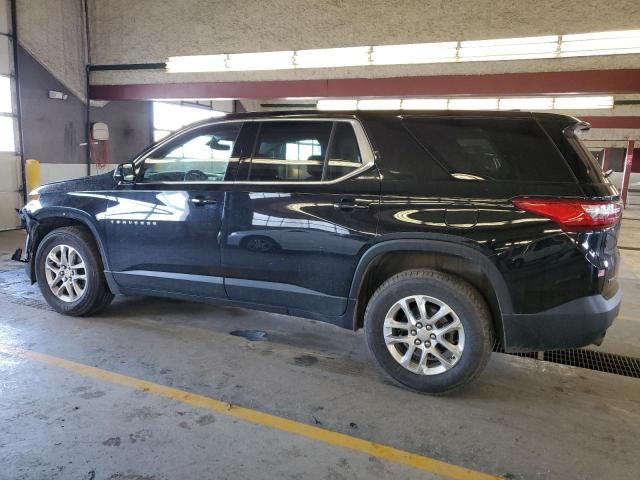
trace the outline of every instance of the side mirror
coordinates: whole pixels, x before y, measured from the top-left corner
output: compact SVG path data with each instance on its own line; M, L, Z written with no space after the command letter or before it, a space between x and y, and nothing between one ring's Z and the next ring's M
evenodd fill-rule
M134 183L135 179L135 166L132 161L128 163L123 163L118 165L114 171L113 176L114 180L119 184L128 183Z

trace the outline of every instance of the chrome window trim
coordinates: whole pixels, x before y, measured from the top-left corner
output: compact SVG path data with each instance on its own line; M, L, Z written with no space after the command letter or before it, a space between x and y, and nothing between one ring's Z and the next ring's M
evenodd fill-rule
M195 125L177 132L160 141L152 150L141 155L132 161L136 167L143 162L155 152L177 137L198 129L232 123L264 122L281 121L342 122L350 123L354 131L362 159L362 165L357 169L347 174L335 179L323 181L189 181L139 182L140 185L266 185L332 185L356 176L372 168L375 164L375 158L373 150L365 131L360 122L355 118L341 118L321 117L305 118L293 117L267 118L257 118L222 120L213 121L209 123Z

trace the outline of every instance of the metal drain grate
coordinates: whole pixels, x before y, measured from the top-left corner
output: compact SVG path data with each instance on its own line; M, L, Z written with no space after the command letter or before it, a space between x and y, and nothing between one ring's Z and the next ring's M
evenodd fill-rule
M543 352L543 360L550 362L593 370L635 378L640 378L640 359L602 352L583 349L569 349Z
M507 353L510 355L522 357L526 358L530 358L539 359L542 352L519 352L515 353ZM494 344L493 351L497 353L506 353L503 347L500 342L496 341Z
M592 370L635 378L640 378L640 358L629 357L585 349L567 349L565 350L556 350L540 352L508 353L510 355L535 359L543 361ZM494 345L494 352L501 353L506 353L500 343L496 342Z

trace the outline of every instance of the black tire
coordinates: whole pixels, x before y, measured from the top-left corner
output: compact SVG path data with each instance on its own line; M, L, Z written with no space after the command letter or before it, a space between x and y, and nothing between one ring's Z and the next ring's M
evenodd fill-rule
M77 226L58 228L48 233L39 244L35 258L36 279L43 296L49 305L58 313L73 316L87 316L95 314L104 309L113 300L114 296L109 289L104 274L104 270L101 257L92 236L85 228ZM77 251L85 263L86 281L84 293L75 301L66 302L58 298L48 285L45 272L45 263L47 256L53 248L60 245L68 245Z
M489 308L479 292L466 282L450 274L426 269L406 271L396 274L383 283L371 297L366 310L364 324L367 344L372 355L383 372L394 382L415 391L431 394L445 394L460 388L474 379L482 372L492 352L494 336ZM430 375L414 373L401 365L392 355L386 345L384 335L384 322L387 314L396 302L411 295L427 295L440 300L450 306L462 323L465 337L463 351L456 363L450 369L438 374Z

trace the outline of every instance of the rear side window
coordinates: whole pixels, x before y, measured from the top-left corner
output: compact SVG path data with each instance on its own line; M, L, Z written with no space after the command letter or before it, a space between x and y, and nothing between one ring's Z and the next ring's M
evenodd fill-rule
M558 150L534 119L455 118L405 118L404 125L428 151L456 178L475 180L547 182L576 182L564 159Z
M249 170L249 180L256 181L317 181L321 180L325 156L327 149L332 126L332 122L314 122L304 121L300 122L278 121L263 122L260 127L256 146Z
M307 182L311 181L332 180L345 176L362 165L360 152L352 125L347 122L315 121L267 121L259 125L255 147L248 168L244 166L240 171L239 180L274 182L283 181Z
M336 122L334 128L328 153L326 171L324 180L334 180L350 173L361 166L362 162L359 147L351 124L344 122Z

